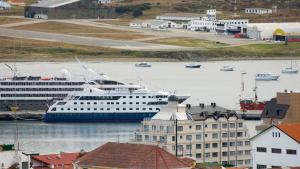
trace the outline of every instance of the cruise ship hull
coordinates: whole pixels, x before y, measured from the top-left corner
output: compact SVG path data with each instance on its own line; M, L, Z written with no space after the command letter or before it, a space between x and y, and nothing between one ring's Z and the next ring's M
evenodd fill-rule
M44 117L44 121L49 122L139 122L143 120L144 118L153 116L157 113L151 112L145 112L143 113L139 112L133 113L135 112L125 113L115 112L112 112L108 113L46 113Z
M48 106L46 105L50 105L54 102L53 101L45 100L0 100L0 111L11 111L10 107L17 105L20 111L40 111L40 110L44 111L48 109Z

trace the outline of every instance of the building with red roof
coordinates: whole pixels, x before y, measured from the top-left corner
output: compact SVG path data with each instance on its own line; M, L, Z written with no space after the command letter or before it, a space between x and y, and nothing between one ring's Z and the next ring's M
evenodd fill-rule
M300 123L282 123L277 125L274 125L264 130L252 138L251 138L253 161L253 169L277 168L297 167L300 166Z
M40 155L36 155L31 157L31 161L33 169L73 169L73 164L76 159L80 157L80 153L61 153L59 154Z
M76 161L74 164L76 169L91 169L93 168L104 169L102 168L109 169L115 168L120 169L190 169L193 167L185 161L184 162L175 156L168 152L157 146L149 145L138 144L120 143L115 143L109 142L98 148L84 155L78 159Z

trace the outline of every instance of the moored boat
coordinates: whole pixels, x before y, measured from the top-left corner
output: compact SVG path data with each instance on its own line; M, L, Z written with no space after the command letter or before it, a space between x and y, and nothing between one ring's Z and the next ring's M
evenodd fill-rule
M298 67L296 63L293 64L293 61L291 61L290 67L287 67L282 70L282 73L289 74L294 74L298 73L299 69L298 71Z
M186 68L200 68L201 66L201 65L196 63L193 63L185 65Z
M219 70L222 71L234 71L234 67L233 66L225 65Z
M151 67L152 65L146 62L143 62L135 64L136 67Z
M255 75L255 80L262 81L274 81L278 80L280 76L279 75L275 75L271 73L259 73Z

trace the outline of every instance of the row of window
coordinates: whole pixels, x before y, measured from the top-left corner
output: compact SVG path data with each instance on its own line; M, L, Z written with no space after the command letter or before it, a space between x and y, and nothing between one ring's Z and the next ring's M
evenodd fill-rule
M218 124L212 124L211 127L213 129L221 129L218 127L222 127L222 129L234 128L239 127L237 128L241 128L243 127L243 123L241 122L236 123L238 124L234 123L225 123L221 124L221 126ZM204 128L202 128L203 126L201 125L196 125L195 128L196 126L196 130L201 130ZM178 126L178 131L183 131L183 126ZM208 126L206 123L204 126L206 128L208 128ZM189 126L190 129L192 129L192 126Z
M95 102L73 102L74 105L80 104L83 105L88 105L95 104L93 105L102 104L105 102L99 102L101 103ZM124 105L128 104L127 103L131 105L133 104L133 102L106 102L107 105L120 105L120 103L122 103ZM135 102L136 105L139 105L140 103L145 105L148 103L144 102ZM110 100L108 97L107 100Z
M243 132L230 132L228 133L222 133L222 138L228 138L228 135L230 138L234 138L239 137L237 138L243 137ZM215 139L219 139L219 133L212 133L211 136L211 138ZM201 138L201 134L196 134L196 140L200 140ZM192 135L187 135L186 137L188 138L189 136L189 140L192 140ZM203 136L208 137L208 134L207 133ZM245 137L247 136L247 132L245 132Z
M14 85L19 86L24 86L31 85L29 86L36 85L40 86L51 85L61 85L59 86L64 85L82 85L86 82L2 82L0 83L1 85L16 86Z
M152 111L155 109L153 108L147 108L149 109L145 108L113 108L115 109L111 108L60 108L60 111L80 111L78 110L83 111L100 111L98 110L102 111L106 110L107 111L119 111L134 110L148 110ZM50 110L52 111L57 111L57 108L55 107ZM161 109L157 108L154 110L158 111Z
M0 91L83 91L83 88L0 88Z
M63 98L67 97L67 94L1 94L1 97L52 97Z
M296 155L297 154L297 150L291 149L286 149L286 154ZM282 149L278 148L271 148L271 152L273 153L280 154L282 153ZM256 150L258 152L267 152L267 148L265 147L257 147Z

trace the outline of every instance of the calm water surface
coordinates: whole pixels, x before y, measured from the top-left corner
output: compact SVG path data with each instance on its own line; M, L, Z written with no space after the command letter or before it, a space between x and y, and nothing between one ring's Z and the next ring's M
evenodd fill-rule
M276 96L276 91L283 91L284 89L298 91L300 90L300 74L290 75L280 73L283 68L289 66L289 61L279 60L275 61L241 61L219 62L203 62L201 69L188 69L183 66L188 63L178 62L152 62L152 68L140 68L134 67L134 62L90 62L85 64L97 72L102 72L114 79L129 83L131 82L139 84L155 90L164 90L174 92L181 94L191 94L191 98L186 101L186 103L196 104L203 103L209 104L215 101L218 105L233 109L238 109L238 102L241 92L241 72L248 73L244 76L245 86L244 97L253 98L254 77L255 73L265 73L269 72L281 75L279 81L261 82L257 82L259 99L266 100ZM49 124L41 122L20 122L18 125L21 145L21 149L28 151L46 152L73 151L77 151L81 149L90 150L108 141L117 141L124 142L128 141L139 124L135 123L131 124L84 123L76 124L63 124L61 123ZM59 63L39 62L16 63L20 75L32 75L51 76L60 75L62 69L66 69L72 74L72 78L81 78L85 75L83 70L79 64L75 62ZM11 122L0 122L0 143L13 143L15 130L15 124ZM4 77L13 75L4 65L4 63L0 63L0 76ZM223 72L218 70L224 65L233 65L237 69L233 72ZM254 133L254 125L260 122L247 122L250 128L250 132Z

